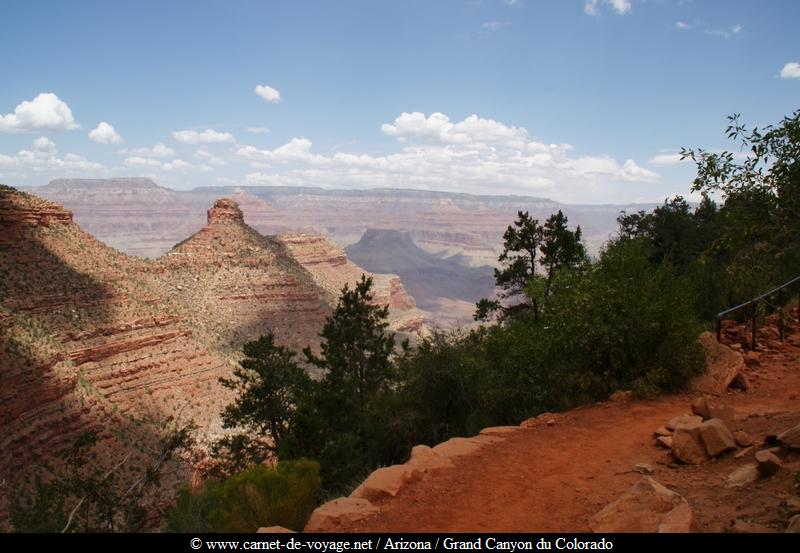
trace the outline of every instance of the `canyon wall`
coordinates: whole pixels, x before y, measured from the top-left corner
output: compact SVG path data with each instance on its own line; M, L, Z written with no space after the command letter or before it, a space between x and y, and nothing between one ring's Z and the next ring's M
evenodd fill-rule
M15 486L43 462L52 463L86 431L98 433L99 467L129 455L146 461L170 416L197 423L201 445L221 434L220 412L232 397L218 380L231 374L241 344L267 331L274 332L279 342L295 349L318 345L318 334L345 283L354 283L364 271L347 260L343 250L321 237L294 234L278 238L264 237L245 224L243 213L232 199L220 199L207 212L206 225L157 260L130 257L107 246L74 224L71 212L52 202L0 186L0 480ZM377 275L376 301L390 304L392 329L418 336L425 332L421 315L395 275ZM8 508L8 496L0 492L0 525Z

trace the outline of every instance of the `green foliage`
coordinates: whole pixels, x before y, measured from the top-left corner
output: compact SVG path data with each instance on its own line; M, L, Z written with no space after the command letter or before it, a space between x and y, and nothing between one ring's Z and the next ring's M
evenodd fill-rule
M208 480L201 489L194 493L186 488L180 489L177 504L167 515L167 532L255 532L259 527L277 525L301 532L316 503L320 488L319 463L304 459L293 461L281 461L275 469L259 464L222 481Z
M474 319L487 321L498 310L505 317L522 313L531 308L534 318L539 318L541 305L552 296L554 278L559 271L576 269L588 261L585 248L581 241L581 228L571 231L567 227L568 218L560 210L548 218L543 226L526 212L518 211L518 218L504 233L503 251L497 260L505 266L494 270L496 285L504 290L504 297L518 302L508 307L502 307L499 302L483 298L477 304ZM544 276L539 276L537 268L543 266Z
M381 399L387 394L392 375L392 364L390 359L395 347L394 337L385 331L387 326L388 308L373 305L371 290L373 279L363 276L352 290L345 286L333 315L329 317L322 331L321 356L316 356L307 347L304 352L309 362L325 371L323 378L305 396L297 398L297 408L290 433L279 445L279 455L283 458L307 457L320 460L324 487L329 492L341 489L355 477L381 461L381 449L377 444L385 438L378 411Z
M557 270L564 269L574 269L587 262L587 256L585 248L581 241L582 232L579 226L574 231L570 231L567 226L568 218L560 210L555 214L551 215L545 223L542 233L542 243L540 247L542 256L540 261L546 270L546 287L544 293L545 297L550 297L553 279Z
M60 532L65 526L67 522L67 514L64 507L66 498L59 485L52 483L44 483L40 478L36 478L34 493L23 492L21 497L16 498L11 510L11 522L15 530L19 532L36 533L49 533Z
M241 428L246 431L223 438L214 445L216 454L226 456L226 465L231 472L238 472L250 465L262 463L274 453L276 443L280 442L288 428L297 398L306 394L311 385L310 377L292 360L295 354L286 348L275 344L274 335L270 333L243 345L244 358L233 372L232 378L220 378L221 384L237 393L235 401L222 412L223 427L228 428Z
M716 245L717 261L723 262L731 281L729 297L737 303L796 275L800 260L800 109L777 124L750 130L739 121L739 115L729 116L728 138L739 142L740 150L747 153L746 160L738 162L739 157L732 152L712 153L703 150L683 149L682 156L696 162L698 174L692 186L695 191L720 193L725 201L719 215L719 237Z
M564 284L568 291L556 297L548 329L558 341L561 336L563 350L553 362L562 367L562 373L574 381L572 386L591 397L602 397L618 389L633 389L643 394L677 390L692 376L697 375L704 368L704 358L696 339L701 327L694 309L694 298L686 293L690 288L688 281L667 262L653 264L649 258L649 248L644 240L620 240L609 245L591 271L583 278L574 277Z
M498 285L513 293L521 293L529 279L536 275L536 262L539 248L543 239L543 229L537 220L530 217L529 213L520 211L517 219L513 224L508 226L503 236L503 251L497 260L507 263L506 269L496 271L495 276Z
M487 426L516 423L539 412L564 409L606 397L617 389L632 389L641 395L678 390L688 379L704 370L704 358L696 339L700 329L691 298L685 294L687 283L667 261L653 266L645 239L625 239L612 243L597 262L585 265L582 271L561 271L554 276L553 286L559 290L550 300L546 318L514 317L501 324L466 334L438 335L424 342L417 351L399 360L398 402L393 408L401 425L400 436L408 436L408 443L435 443L453 435L470 435Z
M333 394L359 402L364 401L375 395L388 381L391 370L390 358L395 346L394 337L384 331L388 326L388 306L379 307L372 304L371 286L373 282L372 277L363 276L351 291L346 284L334 313L326 322L320 335L323 340L320 357L314 355L308 347L304 350L307 360L313 365L326 371L324 385Z
M308 347L304 351L308 363L324 371L319 381L312 381L295 365L290 352L275 345L270 335L246 346L243 370L236 373L237 382L230 381L227 385L239 391L239 397L223 413L227 426L245 428L245 432L218 442L217 453L228 452L224 460L228 472L235 472L263 457L265 453L276 454L281 459L311 458L320 461L325 491L329 493L342 489L354 478L383 460L385 414L382 407L392 381L392 357L395 347L394 337L386 332L388 309L373 304L371 290L373 279L363 276L353 289L345 285L334 313L328 318L321 333L321 355L316 355ZM267 448L257 444L271 443Z

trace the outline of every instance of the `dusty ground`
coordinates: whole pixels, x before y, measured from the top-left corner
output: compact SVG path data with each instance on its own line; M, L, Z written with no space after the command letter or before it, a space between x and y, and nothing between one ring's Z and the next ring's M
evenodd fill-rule
M783 501L794 494L794 476L800 469L800 454L791 454L780 473L742 488L725 488L726 475L744 464L753 462L754 451L737 460L733 452L699 466L675 465L670 454L655 446L653 431L673 417L690 412L689 404L696 395L682 394L654 400L596 404L554 416L554 426L541 425L512 433L505 441L485 447L477 453L454 460L457 468L434 471L401 491L396 497L376 503L382 512L343 531L414 532L441 531L545 532L588 531L589 518L642 477L631 469L637 463L649 463L654 469L653 478L684 496L694 511L694 531L706 532L730 531L738 519L737 528L753 531L782 531L790 515L782 506ZM757 443L800 422L800 333L779 347L762 349L759 365L746 369L752 385L747 392L732 392L724 396L736 409L735 429L745 429Z

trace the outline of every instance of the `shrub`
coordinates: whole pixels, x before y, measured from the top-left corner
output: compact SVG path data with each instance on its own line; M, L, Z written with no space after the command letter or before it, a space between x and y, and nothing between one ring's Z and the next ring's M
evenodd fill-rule
M185 488L180 491L177 504L167 515L167 530L173 532L255 532L259 527L278 525L297 531L301 531L316 504L320 488L319 463L304 459L292 461L281 461L275 469L264 465L252 467L221 482L210 480L195 494Z

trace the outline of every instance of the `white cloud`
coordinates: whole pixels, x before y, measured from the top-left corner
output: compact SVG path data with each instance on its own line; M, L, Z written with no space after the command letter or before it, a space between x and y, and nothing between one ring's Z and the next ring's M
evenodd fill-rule
M125 159L123 163L128 167L139 168L146 168L144 167L153 168L162 168L162 162L156 159L142 157L140 156L133 156Z
M34 151L55 153L56 149L55 144L48 137L42 136L33 141L33 147Z
M128 167L140 169L158 169L164 171L182 171L194 168L192 164L179 159L175 159L170 162L163 162L157 159L149 158L138 156L130 156L123 161L124 165Z
M238 148L235 153L236 156L242 159L250 161L275 161L279 162L300 161L313 163L324 158L310 153L312 144L310 140L303 138L293 138L291 141L273 150L260 150L253 146L249 145Z
M173 138L179 142L188 144L209 143L231 142L235 142L235 138L231 133L223 132L218 132L210 128L200 132L193 130L188 130L176 131L172 133Z
M382 124L381 129L384 134L396 137L402 142L412 138L419 138L431 141L452 144L469 144L475 147L483 147L487 143L495 142L521 147L528 141L528 135L525 129L517 127L510 127L490 119L483 119L474 114L458 123L452 123L446 115L436 112L427 117L423 113L417 112L410 113L405 112L396 118L393 124Z
M681 155L676 152L671 153L660 153L652 157L647 162L654 165L661 165L665 166L681 164L682 163L687 163L692 160L687 159L689 158L681 160Z
M13 156L0 154L0 164L17 168L23 171L22 175L28 173L65 175L82 174L106 170L102 164L89 161L79 155L72 153L67 153L62 157L58 157L55 144L48 137L40 137L33 141L31 150L23 149Z
M509 22L493 21L489 21L482 24L482 28L489 31L495 31L509 26L510 24Z
M681 21L677 21L676 24L676 28L680 30L686 30L690 28L690 26L688 23Z
M653 182L659 180L660 176L656 173L647 169L643 168L637 164L632 159L628 159L621 168L620 176L623 180L633 182Z
M565 144L551 144L531 139L526 129L473 115L453 123L445 114L402 113L393 122L382 125L382 132L399 140L400 147L396 152L385 155L371 155L340 152L326 155L315 153L312 142L306 138L296 138L277 148L264 150L248 144L237 148L234 155L258 170L245 175L244 183L251 184L352 187L358 188L379 187L414 188L492 194L531 194L554 197L561 200L606 201L630 182L650 183L660 179L659 175L640 166L633 159L621 163L609 156L574 156L572 146Z
M89 132L88 136L93 142L104 144L120 144L122 140L121 136L117 133L112 125L106 122L100 122L96 128Z
M800 63L796 62L790 62L785 64L780 73L780 77L783 79L795 79L800 78Z
M168 163L165 163L162 167L163 170L168 171L182 171L192 169L193 165L180 159L176 159Z
M212 154L206 147L200 147L193 155L194 158L204 160L213 165L226 165L227 163L225 160Z
M255 134L265 134L270 132L270 129L265 127L247 127L246 130L247 132Z
M625 15L631 11L631 4L630 0L585 0L584 11L587 15L594 16L599 13L599 5L601 2L609 5L620 15Z
M147 147L123 150L119 152L125 154L137 157L153 157L166 158L175 156L175 151L171 148L167 146L162 142L159 142L149 148Z
M738 24L728 29L708 29L704 30L704 34L711 36L727 39L731 37L740 33L743 29L742 25Z
M70 130L79 128L68 105L57 97L55 93L41 93L31 101L24 101L17 105L13 113L0 116L0 132L26 132Z
M276 89L270 86L266 85L257 85L254 90L256 94L266 101L273 103L280 103L281 99L280 92Z

